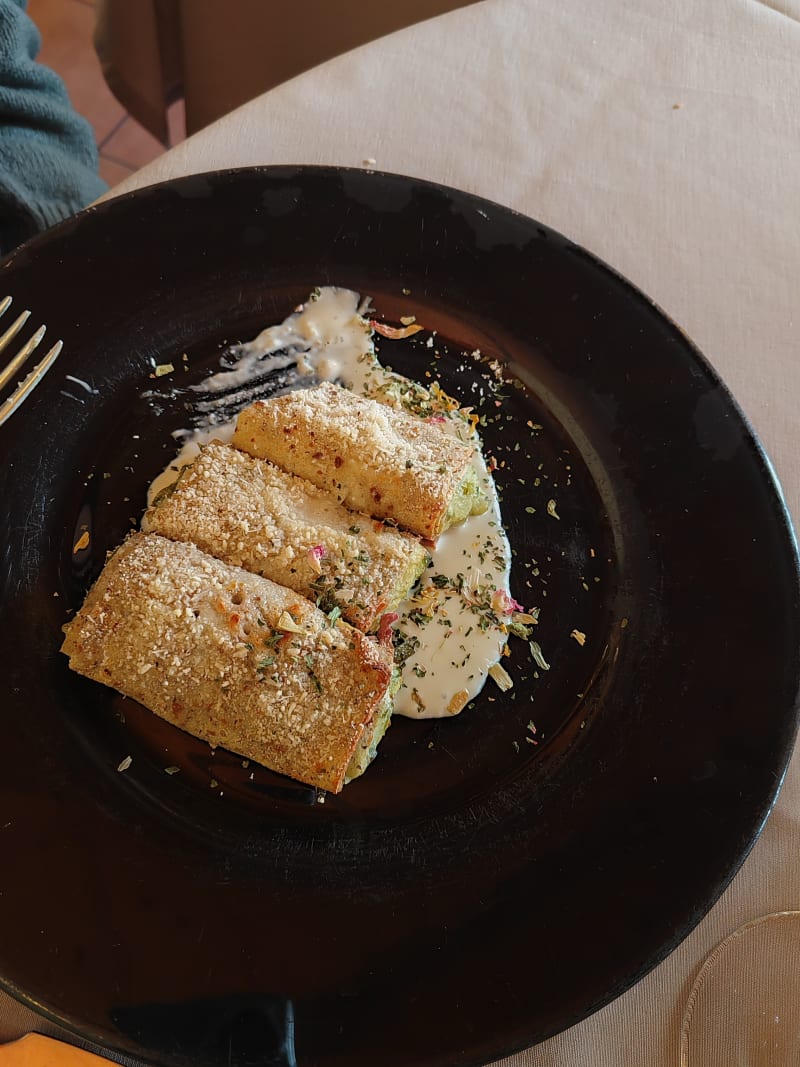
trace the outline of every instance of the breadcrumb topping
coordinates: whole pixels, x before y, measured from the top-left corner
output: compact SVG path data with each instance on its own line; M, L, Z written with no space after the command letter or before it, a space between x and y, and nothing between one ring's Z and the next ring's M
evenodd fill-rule
M362 630L376 629L383 613L393 611L408 592L427 563L427 553L416 537L343 507L309 482L225 444L213 442L204 447L195 461L145 514L141 528L175 540L190 541L209 554L295 590L331 609L338 605L344 618Z
M269 460L331 493L339 502L355 510L390 520L426 538L434 539L446 528L448 508L471 468L474 448L445 434L436 422L428 422L327 382L319 386L260 401L241 411L232 443L252 455Z
M334 791L341 789L350 757L388 690L392 676L392 652L340 620L332 621L305 598L262 577L217 561L192 545L171 541L154 534L134 534L112 555L76 617L67 626L63 649L76 671L119 690L190 733L308 783Z

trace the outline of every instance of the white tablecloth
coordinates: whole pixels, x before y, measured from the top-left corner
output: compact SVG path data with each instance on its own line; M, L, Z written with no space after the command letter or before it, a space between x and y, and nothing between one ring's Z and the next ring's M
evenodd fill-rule
M753 423L778 471L791 512L800 515L800 356L796 307L800 260L800 8L799 0L678 0L671 5L655 0L488 0L393 35L308 72L237 110L168 153L115 189L115 194L171 177L215 168L252 164L323 163L359 166L369 159L380 169L431 179L485 196L542 220L604 258L645 291L686 330L720 373ZM673 1067L677 1064L679 1027L687 994L701 962L714 945L744 922L767 912L800 907L800 765L796 756L779 800L755 849L722 899L680 948L629 992L573 1029L504 1062L515 1067Z

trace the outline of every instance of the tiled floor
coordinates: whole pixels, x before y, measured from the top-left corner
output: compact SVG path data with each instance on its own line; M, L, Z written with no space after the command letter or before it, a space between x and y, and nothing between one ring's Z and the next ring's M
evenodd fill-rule
M100 175L112 186L163 152L165 148L123 109L112 94L104 81L92 41L95 17L93 0L29 0L27 10L42 34L42 47L38 60L57 72L64 81L75 109L90 121L94 129L100 155Z

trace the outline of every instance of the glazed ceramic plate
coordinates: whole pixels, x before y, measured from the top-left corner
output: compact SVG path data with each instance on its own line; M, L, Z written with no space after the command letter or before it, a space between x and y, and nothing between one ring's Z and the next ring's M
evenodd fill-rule
M31 400L0 432L1 570L0 980L5 989L85 1037L151 1062L175 1065L296 1064L302 1067L451 1067L486 1063L568 1027L630 987L684 938L726 886L755 840L778 791L795 734L800 642L797 561L784 506L765 456L731 397L702 356L648 299L582 249L534 221L468 195L401 177L335 169L273 168L203 175L152 187L89 211L18 250L0 266L0 286L64 340L64 353ZM113 548L142 514L147 484L176 451L172 432L188 422L189 386L217 367L223 347L283 318L315 285L342 285L370 295L379 318L414 315L427 329L412 340L379 342L382 361L425 382L427 373L483 415L513 555L512 593L542 614L535 635L549 669L533 661L527 642L514 641L506 665L516 684L507 694L490 682L470 709L448 721L395 721L372 769L337 797L326 796L191 739L109 690L70 673L59 649L62 628ZM151 377L156 363L177 368L166 380Z

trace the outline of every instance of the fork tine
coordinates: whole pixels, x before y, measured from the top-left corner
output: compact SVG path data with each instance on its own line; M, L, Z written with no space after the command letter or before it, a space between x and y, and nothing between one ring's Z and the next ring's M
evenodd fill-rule
M12 303L12 298L9 294L0 301L0 315L1 317Z
M0 374L0 389L2 389L13 377L40 343L46 331L46 327L43 324L34 334Z
M0 353L2 353L7 346L13 339L27 321L30 316L31 312L27 310L21 313L18 317L0 338Z
M33 369L7 400L0 405L0 426L10 417L39 383L55 361L64 345L60 339L52 347L40 362Z

